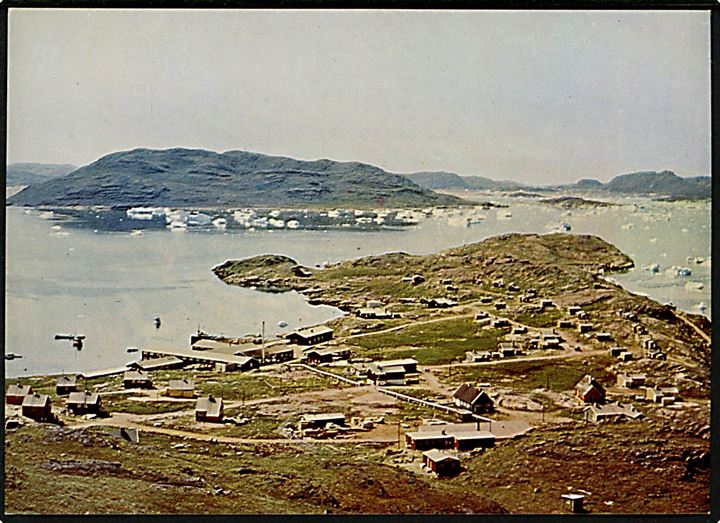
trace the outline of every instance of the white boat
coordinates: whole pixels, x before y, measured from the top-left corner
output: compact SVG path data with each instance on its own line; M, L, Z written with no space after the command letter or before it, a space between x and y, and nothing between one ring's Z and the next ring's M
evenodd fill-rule
M222 217L218 217L212 221L212 224L217 228L222 229L226 228L227 224L227 222L226 218Z
M300 226L300 222L297 220L289 220L286 225L288 229L298 229Z
M138 236L143 235L143 231L141 230L132 230L130 233L131 236Z

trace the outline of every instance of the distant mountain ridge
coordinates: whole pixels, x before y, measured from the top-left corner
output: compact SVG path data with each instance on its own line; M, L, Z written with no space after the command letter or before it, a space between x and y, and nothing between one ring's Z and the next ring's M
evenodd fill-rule
M418 185L401 175L390 173L378 167L358 162L338 162L326 159L309 161L235 150L221 153L200 149L175 148L162 150L140 149L111 153L62 177L35 184L9 198L8 203L16 205L45 206L110 206L118 208L138 206L204 207L301 206L323 205L392 206L401 207L463 204L467 202L455 196L439 194Z
M511 181L497 181L489 178L478 176L462 176L454 173L443 171L425 171L406 174L404 175L419 185L433 190L452 189L483 190L490 190L511 191L529 187L528 185Z
M618 175L606 183L593 179L582 179L573 184L542 186L525 185L516 182L498 181L477 176L462 176L447 172L422 172L405 175L420 185L437 190L477 190L516 191L520 189L545 192L554 191L602 192L620 194L654 195L675 198L711 198L711 176L681 177L668 170L659 172L653 171L644 171Z
M77 169L77 166L66 164L25 163L13 163L6 166L6 186L29 185L65 175Z

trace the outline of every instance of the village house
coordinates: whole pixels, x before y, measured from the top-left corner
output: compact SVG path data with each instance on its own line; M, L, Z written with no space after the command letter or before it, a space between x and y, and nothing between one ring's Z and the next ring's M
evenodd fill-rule
M197 421L210 422L221 422L223 417L223 402L222 398L216 398L211 395L207 397L202 397L197 400L195 412L195 417Z
M395 316L392 313L388 312L384 309L380 308L361 308L356 311L357 316L364 319L391 319Z
M472 352L474 351L466 351L466 357L465 361L468 362L477 363L475 362L489 361L492 357L490 352L486 351Z
M328 425L345 426L346 424L346 418L344 414L340 413L328 413L326 414L308 414L302 415L298 423L299 430L326 428Z
M369 382L379 385L403 385L418 381L419 377L417 369L417 360L409 359L390 360L379 362L374 362L368 365L366 371L366 376Z
M496 437L492 432L475 430L477 431L457 432L453 434L454 440L454 448L459 451L466 451L481 448L490 448L494 446Z
M579 333L583 333L590 332L593 328L594 327L592 323L579 323L578 326L578 331Z
M265 347L253 345L251 348L235 352L234 355L254 358L258 363L263 362L266 364L279 363L286 361L292 360L294 356L294 347L287 345ZM252 362L248 362L244 365L250 365L248 368L240 370L249 370L253 368L256 368Z
M330 347L332 348L318 349L314 349L307 352L303 359L310 365L315 365L323 363L329 363L336 360L347 360L350 356L350 349L344 348L340 348Z
M64 375L58 377L56 384L56 393L59 395L67 395L77 390L77 383L76 376L68 376Z
M446 477L458 474L461 470L461 463L459 458L455 456L447 454L437 450L430 450L423 453L423 465L439 477Z
M491 296L482 296L480 299L480 303L483 304L488 304L492 303L494 298Z
M481 311L477 313L476 312L475 319L476 321L488 318L489 315L487 311Z
M184 379L170 380L166 391L166 395L172 397L190 398L194 397L194 386L195 388L194 380L186 378L182 378Z
M406 446L414 450L445 449L453 448L454 443L454 436L445 432L444 430L438 431L429 431L405 432Z
M30 393L24 397L21 408L23 416L30 418L36 421L45 421L52 418L51 401L49 396L36 393Z
M609 350L610 355L613 357L620 357L622 353L626 352L626 349L622 347L616 347L618 346L614 347L611 347Z
M581 307L575 305L573 306L569 306L568 309L568 314L572 316L576 315L582 311Z
M101 408L101 398L99 394L94 392L81 391L83 392L71 392L66 402L67 409L74 414L99 413Z
M139 361L128 364L128 367L138 369L144 371L149 371L162 369L177 368L181 367L186 363L181 359L174 356L165 356L165 357L142 359Z
M495 309L498 310L502 310L507 308L507 306L506 302L502 301L496 301L494 304Z
M124 373L123 384L124 388L128 389L133 388L152 388L152 383L147 373L139 370L129 370Z
M573 321L568 319L559 319L557 322L557 327L559 328L568 329L573 327Z
M513 357L521 353L521 349L511 344L512 343L500 342L497 347L499 353L502 358Z
M290 343L301 345L313 345L331 340L333 337L333 330L327 326L321 325L322 326L317 326L300 329L288 335Z
M508 285L508 291L513 292L519 292L520 290L520 288L516 283L512 282Z
M595 336L597 340L597 341L604 342L609 342L613 341L612 335L610 333L606 332L597 332Z
M576 386L576 396L582 401L586 403L603 403L605 399L605 390L594 377L588 374L581 379Z
M509 319L505 318L498 318L492 321L492 327L495 328L502 328L509 327L510 323Z
M28 385L18 384L13 384L8 387L6 395L6 403L14 405L22 405L24 399L26 395L33 394L32 386Z
M545 308L553 307L554 305L553 301L549 299L541 299L540 302L540 307L544 309Z
M643 374L617 374L617 385L621 387L632 388L636 388L644 385L647 377Z
M431 298L425 299L425 303L428 308L447 308L452 307L458 305L457 301L442 297L440 298Z
M474 413L491 411L494 407L494 402L486 392L473 386L468 383L463 383L457 388L453 394L453 401L455 405L465 408Z
M512 329L511 333L514 335L519 335L526 334L527 332L527 327L523 325L519 325L521 326L514 326Z
M623 418L638 419L643 414L636 410L634 406L630 404L622 404L616 403L607 405L592 405L584 409L585 420L590 422L597 423L608 421L616 421Z

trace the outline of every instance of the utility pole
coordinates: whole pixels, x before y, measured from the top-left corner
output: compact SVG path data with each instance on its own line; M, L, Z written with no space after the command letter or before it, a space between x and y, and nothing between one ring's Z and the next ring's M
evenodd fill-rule
M264 337L265 323L266 322L262 321L261 328L261 334L262 354L261 359L262 363L265 363L265 346Z

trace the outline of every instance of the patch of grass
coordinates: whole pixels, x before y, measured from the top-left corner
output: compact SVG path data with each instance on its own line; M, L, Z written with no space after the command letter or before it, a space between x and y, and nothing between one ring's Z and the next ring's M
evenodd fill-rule
M438 371L438 376L453 383L467 382L485 382L510 386L518 390L526 391L549 386L549 390L561 392L571 390L584 375L590 373L602 383L614 382L614 378L605 368L613 362L608 356L602 355L589 358L586 366L581 359L574 359L541 361L511 361L497 365L483 365L453 368L450 375L447 370Z
M408 327L398 331L365 336L352 339L352 343L362 349L355 351L364 356L380 358L388 356L387 350L392 349L391 358L413 357L421 364L439 364L448 363L463 357L465 352L471 350L479 351L494 350L500 337L506 331L493 329L479 329L473 318L453 318L446 321Z
M146 401L135 401L124 398L117 398L109 397L103 399L103 407L110 412L120 412L134 414L151 414L173 412L195 408L193 402Z

